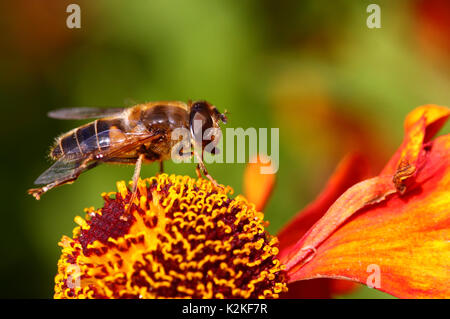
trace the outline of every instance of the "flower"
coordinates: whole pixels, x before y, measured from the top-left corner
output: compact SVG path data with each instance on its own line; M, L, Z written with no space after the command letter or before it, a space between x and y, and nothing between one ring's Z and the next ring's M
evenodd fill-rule
M155 177L139 181L137 198L128 214L124 213L132 194L123 181L118 183L118 193L102 194L105 201L104 207L96 211L92 208L87 211L87 220L77 217L76 221L80 226L74 230L74 238L63 237L60 244L63 248L63 253L58 263L58 273L56 277L55 298L263 298L277 298L280 292L286 291L286 275L278 258L277 239L269 235L264 228L263 214L259 212L241 196L231 199L228 195L230 188L220 189L207 180L196 180L189 177L162 174Z
M405 120L405 137L402 144L379 175L367 179L367 166L361 156L351 155L343 160L323 191L313 203L300 212L274 238L265 231L262 210L275 184L275 175L259 175L259 168L263 161L248 166L245 174L244 197L230 198L231 188L217 189L208 181L164 174L139 182L138 196L126 215L130 193L124 182L118 182L118 193L102 194L106 204L100 210L88 209L86 219L79 217L75 219L80 226L75 229L73 239L64 236L60 243L64 250L58 264L55 289L55 298L142 298L165 297L209 298L304 297L305 293L318 297L328 296L333 289L347 290L353 287L338 278L369 285L372 269L380 270L374 283L376 288L399 297L412 298L449 298L450 265L450 133L431 140L450 115L449 108L426 104L412 111Z

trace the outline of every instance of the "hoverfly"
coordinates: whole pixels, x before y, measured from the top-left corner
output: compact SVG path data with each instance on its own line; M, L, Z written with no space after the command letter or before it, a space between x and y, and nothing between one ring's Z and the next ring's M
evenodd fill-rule
M80 119L97 118L96 120L67 132L56 139L55 143L50 152L50 157L56 162L35 180L35 184L45 186L27 191L38 200L42 194L57 186L74 182L80 174L102 163L123 164L134 164L135 168L133 176L133 195L135 195L142 162L159 162L161 173L163 169L163 161L170 158L172 148L178 141L171 138L172 132L178 128L188 129L192 145L199 145L202 154L195 151L190 151L188 156L196 156L198 160L196 171L200 179L202 173L217 186L217 182L209 175L203 160L203 151L206 150L202 134L208 129L220 129L219 122L226 124L227 120L226 115L218 111L216 107L205 101L199 101L186 103L174 101L164 101L141 104L128 108L66 108L48 112L49 117L59 119ZM217 151L214 146L209 152L214 153Z

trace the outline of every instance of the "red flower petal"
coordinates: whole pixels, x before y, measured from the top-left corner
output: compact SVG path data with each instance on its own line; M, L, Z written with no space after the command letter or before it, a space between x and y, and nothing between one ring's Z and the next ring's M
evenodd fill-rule
M330 208L326 214L311 228L305 236L292 247L290 255L286 257L285 263L288 271L295 267L296 269L309 261L316 253L317 247L323 243L332 233L357 211L369 205L381 202L389 195L396 192L395 186L392 182L392 176L385 176L381 177L377 177L358 183L345 192Z
M450 273L449 269L450 255L450 134L435 140L427 156L427 169L422 170L416 177L421 186L403 196L397 193L384 202L361 210L319 246L314 257L302 267L292 267L289 273L291 281L303 279L327 277L342 278L367 283L377 266L380 271L380 284L379 289L399 297L425 297L449 298L450 294ZM346 194L353 192L351 188Z
M317 220L319 220L337 198L348 188L368 175L368 164L364 157L357 154L352 154L347 156L341 161L329 180L325 188L315 201L310 204L303 210L297 213L295 217L281 230L277 236L280 242L280 248L279 259L288 254L290 247L298 241ZM324 278L314 280L293 282L288 285L288 292L281 294L281 298L300 298L304 299L309 298L330 298L334 295L347 293L357 288L358 285L354 282Z
M450 276L448 269L450 245L449 238L450 174L450 136L446 136L424 146L424 142L429 140L448 116L448 109L429 105L414 110L408 117L405 123L406 136L401 147L383 171L383 175L362 182L352 187L333 204L328 211L296 245L292 253L284 259L292 281L303 279L326 277L344 278L365 283L369 275L367 266L378 266L383 273L383 282L380 289L398 296L407 297L448 296Z
M355 154L347 156L341 161L322 192L316 199L304 209L296 214L294 218L279 232L277 236L280 242L280 257L284 256L288 254L292 245L302 238L309 228L321 218L332 204L351 186L368 176L368 165L366 160L362 156Z

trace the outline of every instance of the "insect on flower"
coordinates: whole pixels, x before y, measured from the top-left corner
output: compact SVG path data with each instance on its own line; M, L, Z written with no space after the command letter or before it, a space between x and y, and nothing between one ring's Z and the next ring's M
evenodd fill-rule
M435 105L424 105L413 110L404 121L405 136L401 145L378 175L370 177L369 162L363 154L352 154L343 159L317 199L300 211L274 236L267 232L268 223L262 211L275 184L275 176L261 173L260 167L267 166L267 161L261 157L247 166L244 176L244 195L234 196L231 186L217 188L210 180L164 174L138 181L136 197L124 181L117 182L117 192L101 193L105 203L100 209L86 208L85 217L77 216L73 237L63 236L59 244L62 249L55 281L55 298L274 298L329 298L335 293L354 289L357 282L402 298L448 298L450 294L450 273L448 268L450 253L450 134L433 137L450 115L450 109Z
M208 144L203 140L205 131L209 129L220 130L219 122L226 123L227 117L218 111L215 106L205 101L199 101L186 103L174 101L160 101L141 104L128 108L66 108L49 112L49 117L59 119L78 119L99 118L94 121L74 129L58 137L50 153L50 157L56 161L53 165L36 179L35 184L45 186L27 191L38 200L42 194L55 187L65 184L74 182L82 172L86 171L102 163L121 164L134 164L133 187L135 193L142 163L159 161L160 165L160 171L163 172L163 161L170 158L172 149L179 141L172 138L172 132L176 129L185 129L189 132L190 143L195 147L187 155L196 157L198 161L196 172L199 177L203 174L217 186L217 182L210 176L203 161L203 151L214 153L218 151L215 146L220 136L212 135L210 138L214 148L205 148ZM197 145L200 149L200 155L197 149Z

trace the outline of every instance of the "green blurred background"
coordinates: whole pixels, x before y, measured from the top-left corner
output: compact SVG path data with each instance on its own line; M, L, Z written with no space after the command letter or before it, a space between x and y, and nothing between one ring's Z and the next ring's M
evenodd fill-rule
M2 200L0 268L1 298L50 298L53 294L53 280L60 251L57 244L62 235L72 235L74 216L83 215L83 207L102 205L101 192L115 190L115 181L132 177L133 167L101 166L82 175L76 183L53 190L38 202L26 194L36 177L50 165L47 154L55 136L81 124L74 121L59 121L47 118L46 113L53 108L75 106L129 106L130 101L137 101L205 99L230 112L228 127L280 127L280 162L276 188L265 212L270 223L269 232L274 233L296 213L316 196L340 159L350 151L356 149L370 157L376 173L401 141L403 117L415 107L427 103L450 105L450 6L448 1L377 1L381 8L381 29L368 29L366 7L374 1L266 1L257 0L235 1L147 1L48 1L16 0L0 3L0 90L2 155L0 159L2 170L1 196ZM231 185L237 193L241 193L244 164L213 164L208 166L210 173L221 183ZM81 6L81 29L68 29L66 7L73 2ZM168 162L166 172L195 176L194 164L175 165ZM390 296L365 287L345 297L366 298L384 298ZM145 166L141 176L152 176L157 172L158 164Z

